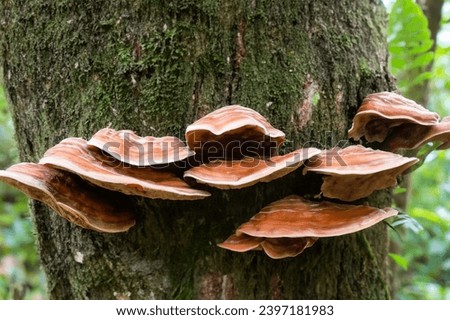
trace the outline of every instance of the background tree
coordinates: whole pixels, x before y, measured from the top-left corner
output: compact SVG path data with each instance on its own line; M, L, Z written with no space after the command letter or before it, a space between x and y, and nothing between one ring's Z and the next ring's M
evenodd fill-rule
M433 76L433 66L436 48L437 48L437 35L439 31L443 4L443 0L420 0L417 5L414 0L397 0L393 5L388 27L389 49L391 54L390 65L390 71L395 75L398 88L403 95L415 101L424 106L428 106L428 102L430 98L430 80ZM401 182L401 186L406 189L406 192L395 195L395 202L397 206L405 211L411 198L411 175L409 175ZM409 151L408 156L415 156L416 151Z
M395 248L390 249L399 254L397 262L404 270L394 270L393 275L395 296L404 299L450 299L450 246L447 240L450 235L450 212L449 191L447 187L450 154L447 150L432 153L427 158L426 164L411 174L412 179L403 179L407 192L396 194L395 203L413 219L402 228L397 228L397 233L393 235ZM404 95L415 100L443 116L450 114L448 99L450 85L450 78L447 71L450 65L449 18L450 10L450 2L438 0L419 0L416 5L415 0L396 0L390 14L388 32L391 69L397 80L398 90Z
M131 129L142 135L183 135L185 127L199 117L223 105L237 103L256 109L287 134L289 143L286 149L314 144L326 149L346 138L346 131L359 104L367 93L395 89L387 71L384 8L377 1L209 1L102 1L88 2L39 0L35 1L4 1L0 8L1 54L5 86L12 108L21 161L37 161L47 149L68 136L89 137L100 128L108 126L118 129ZM236 191L209 190L214 194L207 200L192 202L171 202L134 198L134 209L138 214L137 225L125 234L107 235L84 230L65 221L38 202L31 203L42 264L47 276L50 297L67 299L82 298L274 298L319 299L388 298L386 275L387 233L383 224L359 233L320 241L297 258L274 261L258 253L236 254L217 248L215 244L225 239L236 227L270 202L293 193L312 195L319 193L320 181L307 179L296 173L278 181ZM388 192L378 192L368 200L372 204L384 206L391 204Z

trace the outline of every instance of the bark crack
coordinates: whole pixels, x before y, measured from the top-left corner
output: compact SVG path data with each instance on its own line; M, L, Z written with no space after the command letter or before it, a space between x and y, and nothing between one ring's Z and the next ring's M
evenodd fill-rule
M233 97L233 93L239 89L239 73L241 64L243 60L246 55L246 51L245 47L244 38L246 27L246 22L241 18L237 26L236 38L235 41L235 50L232 69L231 78L228 89L228 93L227 102L230 105L234 103L232 101Z

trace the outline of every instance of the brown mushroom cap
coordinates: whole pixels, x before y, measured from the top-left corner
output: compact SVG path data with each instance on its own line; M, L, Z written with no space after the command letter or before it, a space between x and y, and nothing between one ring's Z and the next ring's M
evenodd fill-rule
M306 200L299 196L293 195L272 203L265 207L250 220L239 227L236 232L237 237L244 234L254 237L267 238L284 238L327 237L338 236L356 232L368 228L389 217L396 215L397 211L391 208L381 209L368 206L359 205L359 206L326 202L313 202Z
M113 233L126 231L135 224L135 218L131 208L132 206L128 198L122 194L99 188L94 187L76 175L38 164L30 163L21 163L12 166L6 170L0 170L0 180L13 186L25 193L31 198L41 201L50 207L57 213L64 218L81 227L95 231Z
M304 172L313 172L325 175L321 190L324 196L331 198L335 198L346 201L353 201L370 195L373 191L387 188L397 185L396 177L402 173L407 169L419 161L417 158L408 158L392 153L379 150L375 150L358 145L349 147L342 149L333 149L322 152L315 160L308 162Z
M135 166L143 166L162 165L172 163L183 160L195 154L194 152L187 147L181 140L176 137L168 136L158 138L150 136L144 137L137 136L133 131L127 130L123 130L117 131L110 128L104 128L95 133L92 138L88 141L88 145L102 150L117 159L125 163Z
M242 234L238 236L234 234L227 239L223 242L216 245L222 248L237 252L246 252L252 250L260 250L263 248L259 245L264 241L265 238L257 237L253 237L248 235Z
M318 155L321 151L315 148L303 148L282 156L275 156L268 159L253 158L247 157L241 160L217 160L192 168L184 173L184 179L194 179L199 183L206 184L221 189L237 189L251 186L259 182L268 182L284 176L298 168L306 160L314 156Z
M208 192L191 188L188 184L171 172L162 170L158 170L148 167L141 168L129 166L125 167L123 163L113 158L105 156L99 149L89 149L86 141L80 138L67 138L55 146L49 149L39 163L43 164L74 173L94 184L104 188L121 192L125 194L143 196L143 197L175 200L189 200L202 199L210 195Z
M318 238L308 237L303 238L266 238L261 244L262 248L267 255L273 259L279 259L291 257L294 257L302 253L305 249L310 247L314 245Z
M219 247L237 252L246 252L252 250L263 250L270 257L274 259L279 259L296 256L303 252L306 248L311 247L318 238L266 238L254 237L244 234L238 235L233 235L218 245Z
M368 95L363 101L354 118L352 126L348 133L348 137L358 141L363 135L368 142L383 142L393 128L405 123L409 123L418 124L424 126L428 126L436 124L439 119L439 115L426 109L412 100L406 98L398 94L391 92L381 92Z
M264 154L272 154L285 141L285 134L281 131L275 128L260 114L254 110L237 105L231 105L216 110L203 117L187 127L186 132L186 140L189 147L196 152L211 153L220 153L224 157L231 155L235 157L239 155L246 156L252 156Z
M431 126L425 126L414 124L404 124L400 126L391 134L387 138L384 144L389 150L394 151L401 149L417 149L430 142L438 141L442 143L438 149L447 149L450 145L450 117L444 117L441 122Z

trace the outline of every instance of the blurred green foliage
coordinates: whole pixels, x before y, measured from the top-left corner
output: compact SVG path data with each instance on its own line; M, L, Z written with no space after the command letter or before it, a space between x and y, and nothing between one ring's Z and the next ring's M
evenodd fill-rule
M397 228L398 233L393 233L392 237L400 247L400 252L392 253L391 257L403 270L399 271L400 287L396 297L402 299L450 299L450 158L450 151L434 151L426 159L424 164L412 174L412 192L410 202L406 211L410 218L416 219L416 223L406 223ZM444 42L450 35L449 20L447 15L448 5L444 7L444 15L435 53L429 51L432 45L427 19L418 5L412 0L396 0L392 7L389 18L388 36L391 72L400 79L397 84L400 92L413 99L419 98L413 94L427 94L429 103L427 107L443 116L450 115L450 42ZM422 84L425 80L429 80L428 89L414 92L413 87ZM433 62L431 69L426 67Z
M412 182L412 194L410 203L407 210L408 214L419 222L424 228L415 232L404 232L400 240L402 244L402 255L408 262L408 271L401 289L398 293L398 298L409 299L450 299L450 182L449 178L450 168L450 152L439 151L428 157L424 165L414 172Z
M43 274L40 269L35 247L34 245L35 239L31 222L28 211L27 199L24 194L1 182L0 187L0 299L36 299L45 297L45 282ZM8 167L12 164L18 162L17 150L13 136L13 127L5 99L3 88L0 87L0 168L4 169Z
M434 53L430 51L433 43L430 37L430 33L427 20L420 7L411 0L398 0L392 5L388 27L388 40L390 56L390 70L398 79L397 86L404 92L410 91L411 87L421 84L432 77L432 72L426 71L426 67L433 61Z

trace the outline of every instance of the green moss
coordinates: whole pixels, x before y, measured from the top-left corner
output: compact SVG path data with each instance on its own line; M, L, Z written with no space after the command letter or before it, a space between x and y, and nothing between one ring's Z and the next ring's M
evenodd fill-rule
M313 94L312 101L313 106L316 106L314 107L318 106L320 99L320 93L318 92L316 92Z
M368 78L372 76L373 72L373 71L369 66L366 60L361 60L359 63L359 73L361 77Z

